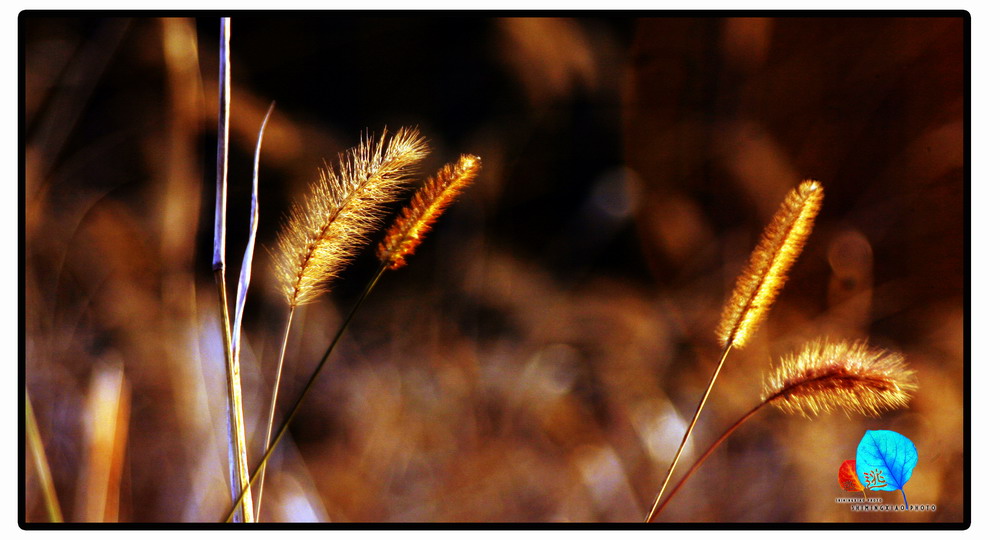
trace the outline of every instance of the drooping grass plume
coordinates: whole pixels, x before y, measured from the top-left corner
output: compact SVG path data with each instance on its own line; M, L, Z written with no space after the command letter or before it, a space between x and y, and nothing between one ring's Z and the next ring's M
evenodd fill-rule
M397 269L406 264L405 258L413 252L440 215L454 200L460 192L474 180L481 168L481 158L471 155L461 155L457 163L447 165L427 181L421 189L415 193L410 202L400 213L388 231L378 250L378 258L390 269Z
M280 235L276 257L277 272L288 303L294 307L314 300L325 291L325 285L338 274L344 264L363 244L364 239L378 224L386 204L394 200L420 160L428 154L429 148L416 129L402 129L387 141L385 130L377 142L368 136L361 144L340 157L338 172L328 167L321 171L320 181L314 184L305 204L293 206L290 218Z
M751 255L749 262L738 279L730 300L725 306L717 333L723 349L713 374L701 398L694 414L683 436L656 498L644 521L651 522L659 511L661 500L688 440L697 422L731 349L744 346L767 313L784 283L788 271L802 249L811 230L814 219L820 208L823 194L822 186L817 181L807 180L789 193L763 234L761 239Z
M865 342L830 342L824 339L807 344L798 354L785 356L765 380L762 401L726 430L699 458L681 479L652 516L654 518L664 508L691 476L720 445L740 426L766 406L772 405L787 413L800 413L808 417L823 412L842 410L848 414L859 413L868 416L877 416L886 411L905 407L917 386L914 372L908 368L901 354L869 347Z
M875 417L884 411L905 406L916 386L913 372L907 368L902 355L870 347L864 342L830 342L823 340L808 344L797 354L783 358L765 382L764 401L772 404L786 412L807 415L838 409Z
M822 202L823 190L819 182L808 180L803 182L786 196L779 210L765 230L748 263L737 280L731 297L725 308L717 331L717 335L723 347L742 348L765 317L786 279L787 273L804 246Z

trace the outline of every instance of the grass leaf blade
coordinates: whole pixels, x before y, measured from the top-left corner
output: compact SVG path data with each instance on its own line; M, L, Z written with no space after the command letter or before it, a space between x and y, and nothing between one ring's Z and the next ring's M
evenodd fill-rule
M250 220L250 231L243 259L239 280L236 301L233 328L232 348L235 361L239 361L240 354L241 330L243 315L248 290L251 278L252 264L255 246L259 215L258 204L259 163L263 137L269 118L275 106L273 101L262 122L259 132L255 153L252 184Z

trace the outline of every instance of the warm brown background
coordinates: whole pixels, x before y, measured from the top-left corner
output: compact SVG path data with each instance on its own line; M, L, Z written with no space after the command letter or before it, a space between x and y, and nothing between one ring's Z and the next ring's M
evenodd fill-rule
M965 216L963 19L959 18L668 18L500 19L436 15L369 18L333 13L309 17L256 15L232 20L233 146L231 161L229 281L235 283L245 238L252 145L267 104L278 101L262 155L260 244L245 327L244 386L253 462L257 459L284 312L266 257L289 202L302 195L321 163L356 143L361 131L418 124L434 146L427 172L467 151L483 156L485 173L445 216L406 267L386 275L355 321L268 472L265 520L404 521L639 521L646 513L719 353L713 332L729 287L785 192L806 176L823 182L827 199L809 243L765 325L748 348L730 356L681 468L759 399L761 376L774 361L815 337L861 338L905 354L921 382L910 408L872 419L831 414L808 420L768 410L737 431L666 509L661 521L955 522L963 520ZM25 376L64 513L68 520L209 521L220 519L226 508L224 382L210 267L218 20L49 18L21 15L25 160L24 195ZM867 429L893 429L913 440L921 457L906 490L910 504L936 503L936 513L855 514L842 504L835 474ZM375 264L367 250L323 300L300 312L292 336L281 402L286 410ZM26 520L46 518L31 461L25 475ZM898 493L879 493L888 504L902 502Z

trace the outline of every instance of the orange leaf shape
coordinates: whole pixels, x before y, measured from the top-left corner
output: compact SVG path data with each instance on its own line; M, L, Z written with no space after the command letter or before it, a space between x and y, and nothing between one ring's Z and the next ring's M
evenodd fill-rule
M846 491L863 491L863 487L860 482L856 473L856 460L845 460L840 467L838 473L838 478L841 488Z

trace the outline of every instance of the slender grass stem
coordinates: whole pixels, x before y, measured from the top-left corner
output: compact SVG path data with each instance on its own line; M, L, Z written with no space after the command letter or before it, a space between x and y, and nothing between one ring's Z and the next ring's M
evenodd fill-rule
M230 65L229 61L230 23L229 18L221 18L220 29L219 92L219 106L217 138L216 199L214 230L213 257L213 270L224 269L225 265L226 241L227 183L228 165L229 127L230 105Z
M224 271L220 269L215 272L216 281L219 297L221 330L223 337L223 344L227 359L227 381L229 413L229 428L231 436L230 458L236 463L231 463L231 473L235 475L237 480L236 485L240 488L238 505L242 506L244 520L252 522L254 517L252 499L245 488L249 484L244 421L242 400L241 377L239 367L234 361L232 353L230 325L227 303Z
M693 474L707 459L734 431L768 404L770 399L759 404L738 420L729 428L709 447L705 451L678 482L671 492L663 501L662 505L652 514L651 519L655 519L659 513L663 510L681 488Z
M63 522L63 517L56 493L44 447L33 410L27 388L25 388L25 436L34 461L48 516L50 522L59 523Z
M332 352L360 307L370 294L376 284L387 269L387 265L383 263L373 276L356 302L346 316L339 329L296 400L292 408L268 447L255 471L250 478L251 483L256 482L261 475L264 468L276 448L278 443L287 431L295 415L301 407L306 396L317 380L320 373L329 359ZM238 503L233 505L222 521L227 522L233 519L239 507ZM241 497L249 491L249 486L245 486L240 496Z
M230 474L231 492L241 492L238 502L243 508L244 521L253 521L254 517L252 499L245 489L248 484L248 477L240 370L232 349L232 337L226 291L225 270L226 211L229 135L230 97L230 18L220 18L219 65L219 112L217 150L216 201L213 252L213 271L218 289L221 331L227 363L227 374L230 459Z
M273 423L286 350L293 318L295 310L295 306L290 306L288 314L276 369L275 380L270 403L267 423L266 434L264 441L264 447L265 453L270 442L273 427ZM257 521L259 521L262 509L262 497L266 474L266 462L262 462L258 486L257 499Z
M724 349L721 355L714 373L702 396L698 406L677 450L658 494L649 512L646 517L645 522L649 524L658 512L658 507L685 446L696 424L725 361L733 346L731 339Z

